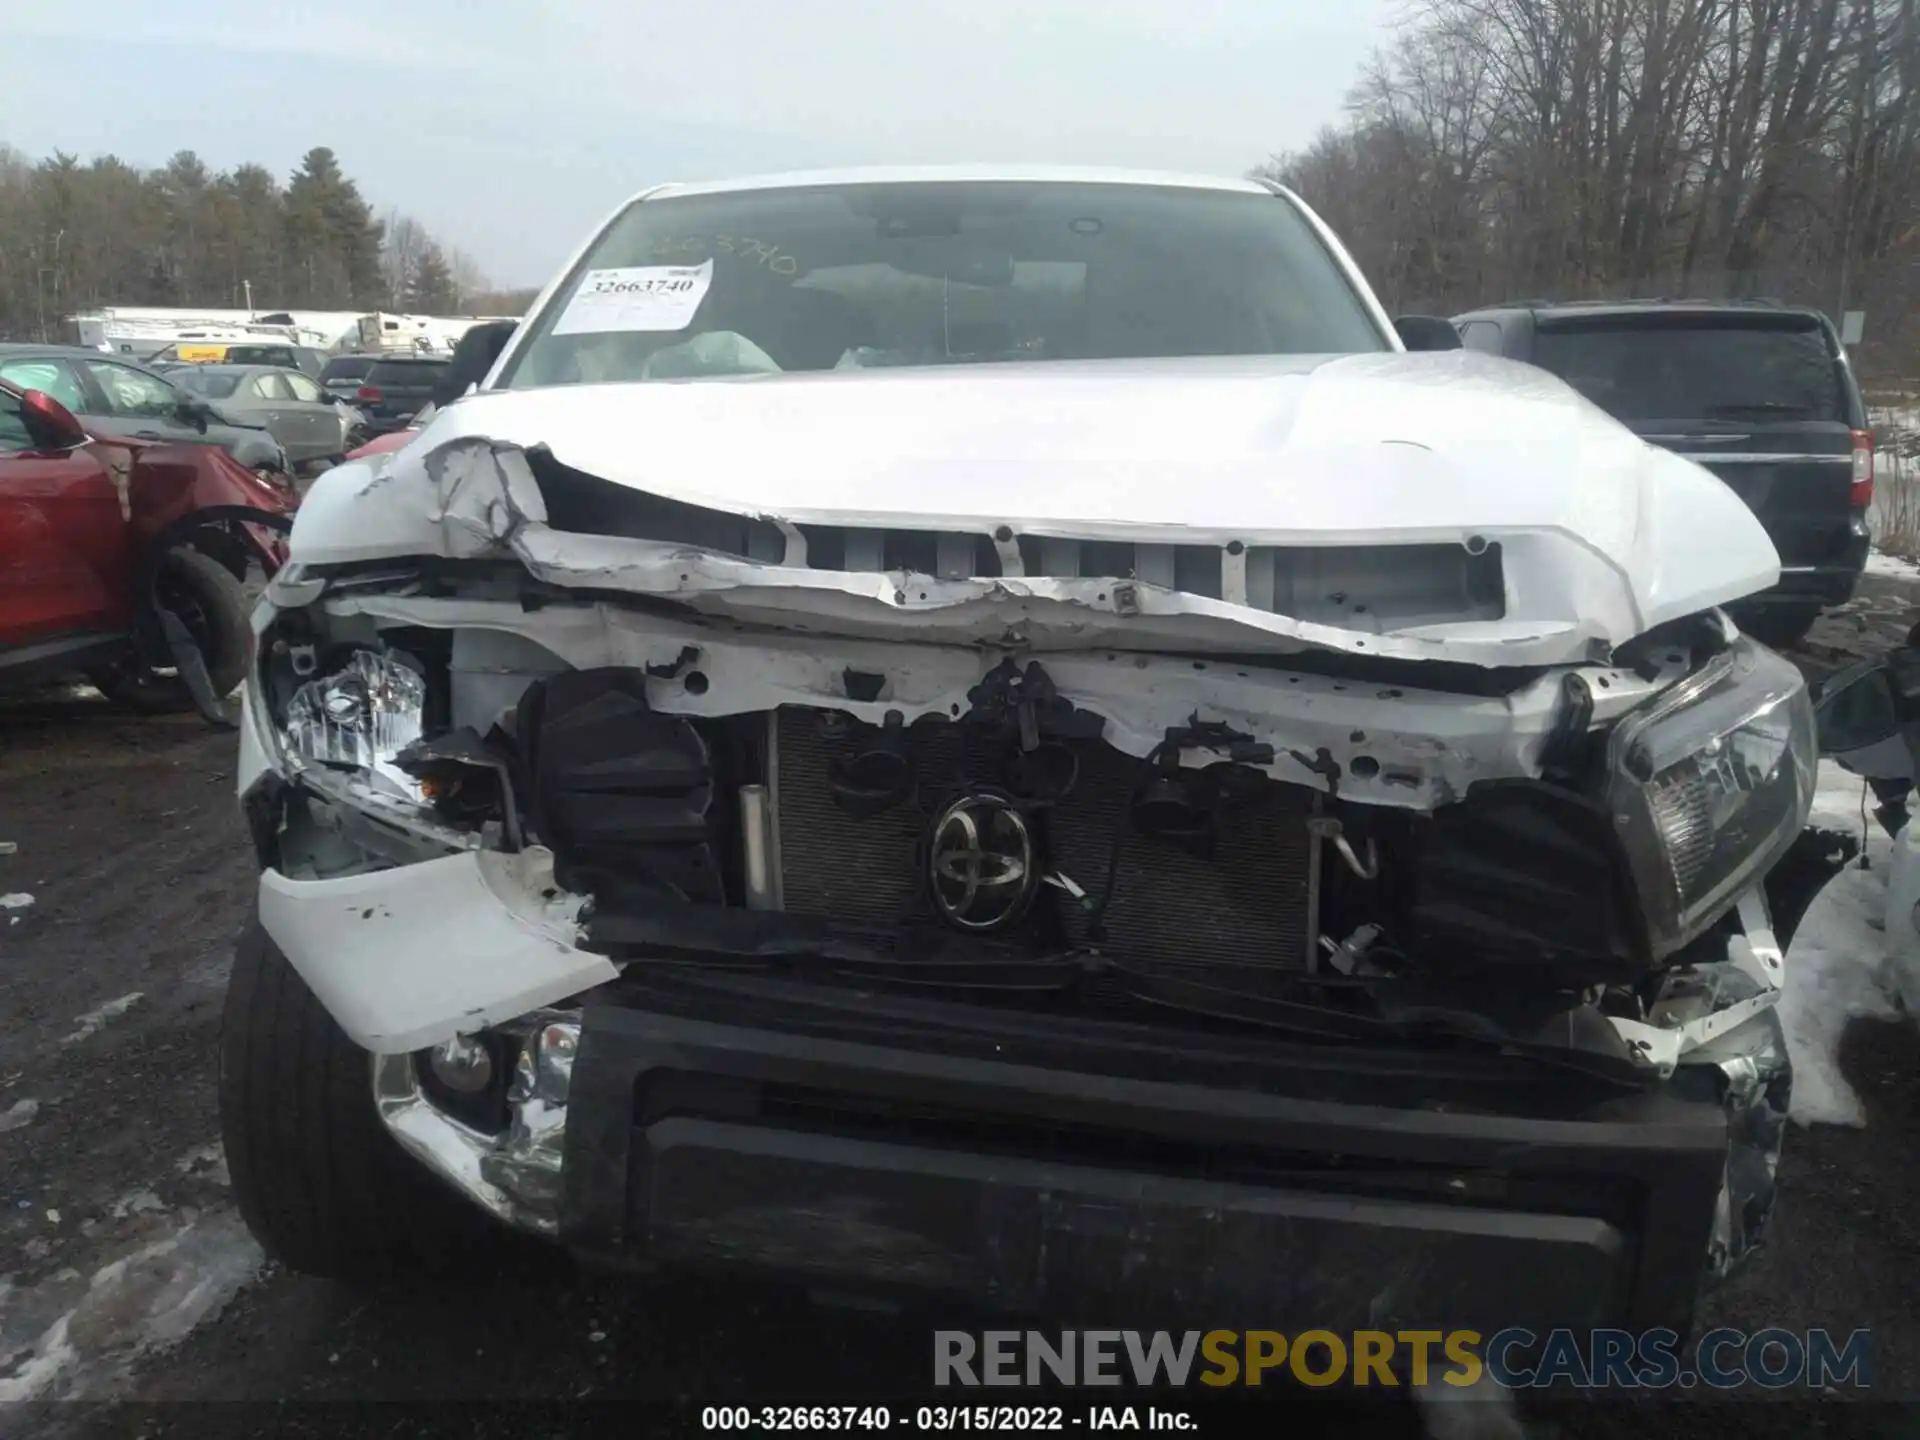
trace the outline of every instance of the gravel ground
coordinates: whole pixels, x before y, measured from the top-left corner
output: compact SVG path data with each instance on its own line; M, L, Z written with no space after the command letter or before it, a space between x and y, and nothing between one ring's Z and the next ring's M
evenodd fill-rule
M699 1404L781 1395L839 1402L887 1385L909 1394L928 1373L927 1328L917 1319L826 1308L781 1290L681 1280L576 1275L561 1261L523 1259L463 1286L354 1291L266 1268L231 1210L214 1109L215 1041L229 949L250 904L253 864L232 796L234 743L193 719L117 716L96 696L0 705L0 843L1 894L32 894L33 904L0 915L0 1199L0 1396L73 1393L119 1403L0 1408L0 1433L81 1435L558 1434L598 1421L648 1433L697 1429ZM1920 1038L1907 1026L1860 1022L1842 1057L1870 1112L1864 1131L1818 1129L1790 1134L1771 1250L1709 1304L1708 1324L1875 1330L1875 1397L1920 1400L1920 1223L1911 1199L1920 1187ZM1582 1406L1537 1417L1531 1429L1572 1435L1906 1433L1907 1412L1850 1399L1818 1405ZM1802 661L1816 675L1903 635L1915 612L1903 585L1871 579L1851 611L1821 622ZM1350 1428L1350 1408L1284 1401L1292 1429ZM556 1420L555 1401L621 1404ZM1368 1416L1414 1434L1411 1415Z

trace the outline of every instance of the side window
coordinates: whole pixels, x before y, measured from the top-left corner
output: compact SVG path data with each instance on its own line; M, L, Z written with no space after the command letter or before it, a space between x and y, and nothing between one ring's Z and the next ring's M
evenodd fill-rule
M25 423L21 403L18 397L6 392L0 392L0 456L34 449L33 439Z
M78 377L66 363L54 358L18 360L0 364L0 376L21 388L42 391L77 415L85 413L89 409Z
M283 398L278 392L274 382L274 377L267 375L258 375L249 381L246 388L248 395L258 399L272 400Z
M1502 328L1494 321L1469 321L1459 326L1463 348L1487 353L1498 354L1503 353Z
M324 393L316 383L304 374L289 373L281 378L290 391L295 400L306 403L319 403L325 399Z
M255 384L261 387L259 392L267 398L278 401L292 400L294 397L285 375L275 373L258 376Z
M165 419L172 418L179 402L175 390L155 377L109 362L88 361L87 366L106 395L110 414L116 417Z

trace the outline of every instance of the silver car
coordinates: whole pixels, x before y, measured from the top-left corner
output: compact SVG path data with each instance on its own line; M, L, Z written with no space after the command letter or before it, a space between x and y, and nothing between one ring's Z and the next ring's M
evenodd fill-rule
M291 464L298 466L321 461L336 462L359 444L364 421L354 409L335 400L312 378L300 372L279 367L248 365L204 365L183 367L168 376L175 384L210 403L237 422L263 425L283 447Z

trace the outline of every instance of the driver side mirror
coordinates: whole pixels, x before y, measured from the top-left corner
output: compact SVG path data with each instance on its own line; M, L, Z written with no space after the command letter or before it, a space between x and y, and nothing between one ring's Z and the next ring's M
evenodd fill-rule
M1430 352L1462 349L1462 341L1451 321L1438 317L1414 315L1400 317L1394 321L1396 331L1406 349L1411 352Z
M193 397L183 396L176 407L177 418L183 423L191 425L202 433L207 432L211 410L205 402Z
M34 443L38 448L49 451L62 451L74 449L88 441L89 436L76 417L60 402L47 393L36 390L26 390L22 397L22 418Z

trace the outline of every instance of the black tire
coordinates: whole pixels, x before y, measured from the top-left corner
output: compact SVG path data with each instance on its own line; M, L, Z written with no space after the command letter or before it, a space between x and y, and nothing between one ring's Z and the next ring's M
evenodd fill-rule
M245 678L251 649L250 604L244 586L222 562L200 551L183 547L170 551L163 561L159 582L160 597L181 617L199 645L216 695L224 700ZM193 708L193 701L184 684L174 674L153 672L132 655L122 664L90 673L89 680L113 702L148 714L175 713Z
M247 1225L269 1255L297 1272L330 1279L372 1280L407 1271L436 1270L505 1234L476 1206L451 1191L402 1150L379 1119L373 1101L371 1055L348 1039L255 919L237 943L223 1014L219 1070L219 1106L225 1153L236 1201Z
M1819 606L1776 606L1734 617L1742 631L1761 643L1777 650L1789 649L1802 642L1822 612Z

